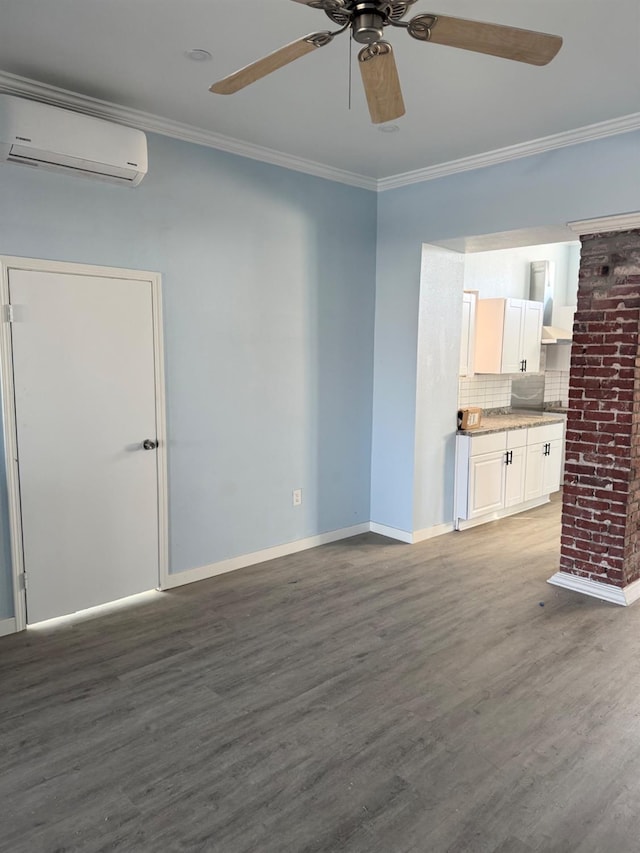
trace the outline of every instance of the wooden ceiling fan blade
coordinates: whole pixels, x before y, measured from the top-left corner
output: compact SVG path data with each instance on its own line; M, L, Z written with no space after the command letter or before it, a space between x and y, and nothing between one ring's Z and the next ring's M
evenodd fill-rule
M405 107L396 65L391 45L386 42L379 42L367 46L360 51L358 57L364 88L372 122L376 124L394 120L405 114Z
M345 0L292 0L295 2L310 6L310 7L323 10L326 9L333 10L342 9L345 5Z
M548 64L557 54L563 42L560 36L501 25L481 22L446 16L428 14L416 16L409 22L408 29L410 35L417 39L540 66Z
M246 66L212 85L210 91L219 94L232 94L309 53L329 43L333 37L329 31L311 34L288 44L257 61Z

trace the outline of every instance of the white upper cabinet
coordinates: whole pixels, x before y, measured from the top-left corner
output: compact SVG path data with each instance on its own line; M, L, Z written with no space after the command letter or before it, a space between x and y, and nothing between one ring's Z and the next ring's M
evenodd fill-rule
M521 372L534 373L539 372L542 325L543 303L527 300L511 298L478 299L476 309L476 326L475 369L476 373L504 373L508 374Z
M476 292L469 291L465 291L463 295L463 304L462 325L459 376L471 376L474 372L475 342L475 325L477 296Z
M526 373L536 373L540 371L541 342L543 319L543 303L531 301L524 301L523 321L521 342L522 346L522 354Z

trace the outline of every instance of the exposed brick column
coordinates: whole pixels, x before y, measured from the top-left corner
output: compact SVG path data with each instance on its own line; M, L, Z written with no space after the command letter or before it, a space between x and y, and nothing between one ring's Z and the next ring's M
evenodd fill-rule
M640 229L583 236L577 308L572 349L567 430L567 446L562 524L561 571L623 588L640 577Z

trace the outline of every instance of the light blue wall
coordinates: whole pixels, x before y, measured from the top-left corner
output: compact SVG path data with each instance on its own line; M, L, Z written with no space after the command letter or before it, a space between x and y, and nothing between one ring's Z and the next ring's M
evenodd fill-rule
M161 137L150 137L150 174L136 190L9 166L0 167L0 253L156 270L163 274L169 439L171 570L176 572L369 519L403 530L421 530L450 520L453 477L452 408L457 382L457 360L441 358L449 335L452 353L459 335L459 315L437 307L453 304L447 299L423 300L437 333L429 336L429 315L421 318L421 357L427 379L416 386L422 243L559 223L640 209L640 136L637 132L383 193L378 198L377 236L375 201L371 193ZM10 613L5 518L0 490L0 619ZM302 487L304 506L293 511L290 490ZM434 446L444 462L433 471Z
M149 136L150 173L138 188L132 189L7 165L0 167L0 253L161 271L163 279L168 426L171 572L179 572L296 539L369 521L375 264L375 197L372 193L167 138ZM0 571L0 617L11 614L6 553ZM303 507L293 509L291 491L303 488Z
M462 237L553 225L640 209L640 133L634 132L382 193L378 202L378 219L371 516L375 522L403 530L422 530L451 520L453 497L453 411L458 365L455 359L427 384L417 388L417 358L421 244ZM418 418L423 431L417 443L420 448L447 447L447 463L435 472L428 467L429 454L416 456L416 424L421 408L429 414ZM460 332L456 313L433 315L433 346L443 332L458 340ZM419 509L414 506L414 479L422 479L417 491L423 495ZM423 497L430 490L437 498L430 502Z

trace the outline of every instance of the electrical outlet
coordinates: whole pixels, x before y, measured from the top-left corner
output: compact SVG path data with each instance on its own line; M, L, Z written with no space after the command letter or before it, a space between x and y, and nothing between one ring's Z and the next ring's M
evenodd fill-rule
M292 495L292 500L293 506L300 506L302 503L302 489L294 489Z

